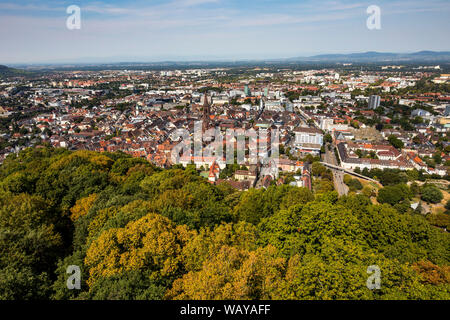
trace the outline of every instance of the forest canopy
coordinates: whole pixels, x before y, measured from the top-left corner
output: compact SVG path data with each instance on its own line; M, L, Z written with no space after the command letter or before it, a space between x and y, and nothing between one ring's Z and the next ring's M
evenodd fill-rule
M388 194L381 194L383 204L375 204L365 195L338 196L336 192L312 193L307 189L285 185L241 192L226 184L212 185L192 169L158 169L144 159L130 157L123 153L101 153L48 148L30 148L8 157L0 167L0 299L298 299L450 299L450 239L448 233L431 225L422 215L410 212L398 212ZM81 290L69 290L66 286L68 265L79 266L81 271ZM367 288L368 267L374 265L381 269L381 289L371 290Z

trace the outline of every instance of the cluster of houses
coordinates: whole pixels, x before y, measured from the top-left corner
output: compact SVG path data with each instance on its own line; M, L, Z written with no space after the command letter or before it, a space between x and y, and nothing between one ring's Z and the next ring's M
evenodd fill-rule
M22 114L0 133L0 140L5 146L0 152L0 159L31 145L47 142L53 146L75 150L84 149L105 152L121 151L136 157L143 157L161 167L169 167L175 164L188 165L194 163L211 183L220 183L220 172L226 168L226 162L218 156L196 158L184 157L174 164L172 152L182 139L177 132L181 129L193 134L196 123L201 121L225 135L230 130L278 131L280 143L286 152L278 157L276 164L245 165L249 170L237 170L229 180L242 190L279 181L280 172L295 173L296 185L310 187L309 168L300 160L309 154L318 157L323 151L325 135L330 134L337 149L342 166L348 169L363 168L398 168L406 170L419 167L429 172L446 175L445 167L430 168L422 161L424 149L433 156L439 135L446 134L450 126L450 109L447 105L449 94L436 95L398 96L398 103L424 103L433 108L433 113L415 107L412 116L424 119L413 131L405 131L395 126L380 131L378 141L367 141L358 137L356 127L362 130L366 126L354 119L358 116L376 117L375 110L383 100L359 94L355 97L352 92L376 85L391 93L398 89L410 86L429 74L419 73L387 77L375 72L341 76L334 70L311 70L307 71L279 70L276 74L263 69L256 75L244 75L242 80L233 82L221 81L229 72L224 68L163 71L142 71L56 72L35 81L29 80L0 82L0 117L7 118L16 113ZM393 134L405 143L405 149L401 152L386 143L386 138ZM375 103L376 107L360 108L360 101ZM17 109L13 101L27 101L27 105ZM380 119L387 124L393 120L383 115ZM290 97L291 92L299 92L294 98ZM444 162L449 157L443 153Z

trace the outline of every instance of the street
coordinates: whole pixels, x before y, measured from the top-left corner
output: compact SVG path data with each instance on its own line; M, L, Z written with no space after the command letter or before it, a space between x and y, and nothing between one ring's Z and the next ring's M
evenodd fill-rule
M348 186L344 183L344 173L340 171L336 170L332 170L334 179L334 184L335 188L339 195L339 196L346 195L347 195L349 190ZM330 164L337 166L338 166L337 160L333 151L328 150L328 145L326 145L325 148L325 152L323 161Z

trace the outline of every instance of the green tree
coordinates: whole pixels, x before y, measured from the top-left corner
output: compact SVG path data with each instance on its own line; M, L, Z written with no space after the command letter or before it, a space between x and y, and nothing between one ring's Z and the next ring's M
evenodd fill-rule
M397 204L406 199L410 199L411 197L410 190L408 186L406 185L396 185L394 186L388 186L383 188L379 190L377 199L379 203L387 203L393 206Z
M7 299L45 299L51 287L50 276L58 257L64 253L63 240L61 234L56 230L55 225L58 221L57 213L51 210L48 205L42 198L25 194L14 196L10 194L1 194L0 199L0 285L0 297Z
M439 188L434 185L426 185L422 188L421 193L421 199L429 203L435 203L433 204L440 203L443 199L443 194L442 192Z
M388 137L388 139L389 143L394 147L398 149L402 149L404 147L404 143L399 139L396 136L392 135Z

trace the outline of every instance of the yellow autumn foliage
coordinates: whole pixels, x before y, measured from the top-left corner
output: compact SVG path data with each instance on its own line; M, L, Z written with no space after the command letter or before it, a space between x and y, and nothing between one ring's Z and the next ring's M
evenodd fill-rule
M87 162L91 160L89 159L97 155L97 153L92 151L84 150L78 150L57 160L50 165L50 169L55 170L60 170L66 167L71 163L75 161L81 161Z
M112 159L104 155L99 154L101 155L96 155L90 158L90 162L98 166L105 168L110 168L114 162Z
M220 251L223 246L231 246L243 249L252 250L256 249L256 227L246 222L240 222L236 224L229 223L218 226L213 230L206 228L201 229L185 246L183 249L183 262L187 271L197 271L202 268L203 262L215 256Z
M239 300L262 299L271 299L283 275L286 262L284 258L278 257L277 251L274 247L270 246L252 251L227 246L223 246L217 254L209 260L205 261L200 271L192 271L186 274L180 279L175 280L172 287L166 294L166 298L180 300Z
M81 217L87 215L94 202L97 200L98 196L96 193L92 194L87 197L80 199L76 202L75 206L70 209L71 214L70 219L75 222L77 220Z
M175 276L179 270L181 258L180 254L182 246L193 234L184 226L176 226L168 219L162 216L155 214L149 214L138 220L130 223L123 228L110 229L105 231L92 243L87 251L85 262L89 269L89 274L88 285L92 286L98 278L112 276L128 271L144 269L150 272L152 278L156 280L162 277L168 277Z
M88 238L93 238L101 229L107 221L117 213L118 209L115 207L111 207L99 210L97 214L90 223L88 227Z

